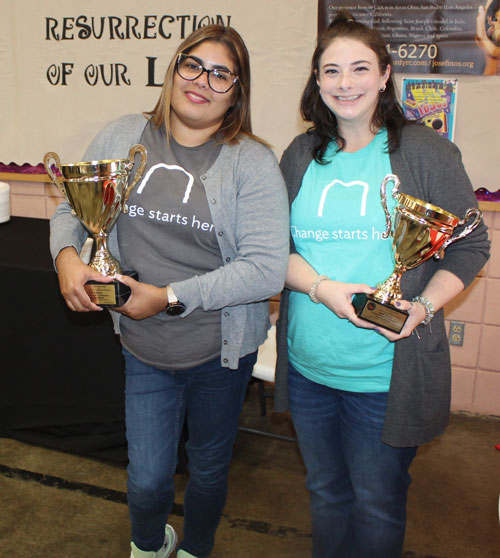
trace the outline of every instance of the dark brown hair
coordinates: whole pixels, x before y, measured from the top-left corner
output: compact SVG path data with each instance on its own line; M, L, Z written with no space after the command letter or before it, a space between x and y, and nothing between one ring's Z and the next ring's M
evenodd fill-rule
M317 163L325 164L324 156L330 142L335 139L339 150L345 148L345 141L339 133L337 120L335 114L326 106L321 97L317 83L320 59L324 52L335 39L346 38L361 42L375 53L378 60L380 73L383 74L391 63L391 58L383 38L379 32L361 23L355 21L351 14L346 10L340 10L332 22L319 38L312 58L310 74L301 99L301 116L314 125L308 130L315 133L320 138L320 145L313 150L313 156ZM393 152L400 145L401 129L407 122L401 107L398 102L392 72L387 82L385 90L381 92L371 122L371 127L375 131L384 126L388 129L388 151Z

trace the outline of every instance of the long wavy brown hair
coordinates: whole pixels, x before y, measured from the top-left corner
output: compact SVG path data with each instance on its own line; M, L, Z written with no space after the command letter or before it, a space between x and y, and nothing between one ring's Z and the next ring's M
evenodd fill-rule
M165 76L161 94L154 109L146 114L150 116L153 123L158 127L165 125L167 137L171 138L171 129L170 114L172 90L177 61L179 54L183 53L187 54L197 46L206 41L213 41L226 47L232 59L238 79L233 88L233 96L232 103L225 115L221 126L215 134L216 140L220 143L236 144L241 135L250 137L262 143L266 143L252 133L250 110L250 91L251 83L249 57L248 51L242 38L233 28L217 24L213 24L196 30L179 45L170 63Z

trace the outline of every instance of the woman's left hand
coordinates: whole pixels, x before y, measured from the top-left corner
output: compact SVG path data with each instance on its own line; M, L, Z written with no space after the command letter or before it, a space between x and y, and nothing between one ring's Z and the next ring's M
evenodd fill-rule
M398 334L379 326L374 329L376 331L387 338L388 340L393 342L403 338L409 337L413 331L425 318L425 309L420 303L401 300L396 303L396 307L401 310L406 310L409 314L405 324L401 332Z
M461 279L447 270L438 270L432 277L421 293L432 305L434 312L438 311L463 290L465 286ZM386 329L379 327L374 328L376 331L391 341L396 341L403 338L409 337L416 328L425 318L426 313L423 305L417 302L410 302L406 300L402 300L395 303L398 309L405 310L409 312L408 318L400 334L396 334Z
M116 279L130 287L132 292L126 304L112 309L135 320L141 320L157 314L165 309L167 302L166 287L157 287L153 285L137 281L128 276L116 274Z

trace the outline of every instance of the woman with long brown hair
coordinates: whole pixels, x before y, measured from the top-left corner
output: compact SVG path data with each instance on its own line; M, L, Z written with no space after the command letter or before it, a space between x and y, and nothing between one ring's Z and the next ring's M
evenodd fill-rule
M132 558L166 558L173 553L178 537L167 521L173 505L177 448L186 416L189 436L186 448L190 475L184 498L184 531L177 557L209 557L226 499L228 471L240 413L259 345L265 340L269 323L267 299L282 290L288 257L288 217L285 187L274 155L264 142L252 134L250 115L250 69L247 49L235 29L214 25L197 30L180 45L169 66L158 104L149 114L125 116L105 127L84 154L85 161L127 157L131 145L139 142L147 148L148 160L144 176L129 198L129 213L121 216L109 239L110 250L121 261L123 268L137 270L139 281L122 274L117 278L131 288L130 300L116 310L120 315L119 325L126 371L126 422L129 458L128 498L132 532ZM99 311L82 286L89 280L107 281L81 262L78 254L86 235L66 203L60 205L51 222L51 248L59 275L61 291L72 311Z
M357 293L370 294L394 269L391 241L382 237L386 221L380 198L380 186L386 174L398 174L403 192L461 217L477 203L456 146L427 127L412 125L406 120L396 98L390 58L382 35L342 10L318 40L301 104L302 117L311 124L309 131L294 139L283 155L281 166L290 196L292 249L280 310L275 398L277 411L289 406L307 471L307 485L311 498L314 558L399 558L402 552L406 520L406 500L410 479L409 469L418 447L444 431L449 417L451 367L442 307L470 283L488 258L489 242L484 224L446 250L446 257L438 262L430 260L404 274L402 283L403 299L394 304L409 315L400 334L368 322L357 316L352 300Z

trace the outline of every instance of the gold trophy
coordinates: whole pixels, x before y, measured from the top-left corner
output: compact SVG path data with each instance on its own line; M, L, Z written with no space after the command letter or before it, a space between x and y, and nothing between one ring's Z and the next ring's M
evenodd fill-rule
M456 216L436 206L406 194L399 192L400 181L396 175L388 173L381 185L381 200L386 216L386 230L381 236L386 239L391 234L393 238L392 248L394 253L395 269L388 279L377 285L377 290L371 294L357 293L353 298L353 305L359 317L396 333L400 333L408 317L408 312L395 307L394 303L402 298L401 277L405 271L414 268L432 257L437 261L444 256L444 250L451 244L470 234L480 223L483 214L476 208L468 209L462 221ZM387 208L386 185L391 181L395 183L391 194L397 203L392 218ZM455 228L466 224L472 217L473 221L457 236L452 237Z
M147 156L145 147L137 144L131 147L128 159L115 159L67 164L61 165L59 156L51 151L44 156L44 166L53 183L62 191L70 205L74 214L94 239L93 256L88 266L106 277L114 277L116 273L125 274L137 278L137 273L133 271L123 271L119 262L110 253L107 247L108 235L121 212L127 213L128 209L127 202L132 190L142 176L146 165ZM130 297L130 288L116 280L109 283L101 283L97 281L88 281L84 287L90 298L95 304L105 307L122 306ZM142 157L132 183L128 185L129 175L134 165L134 158L138 152Z

